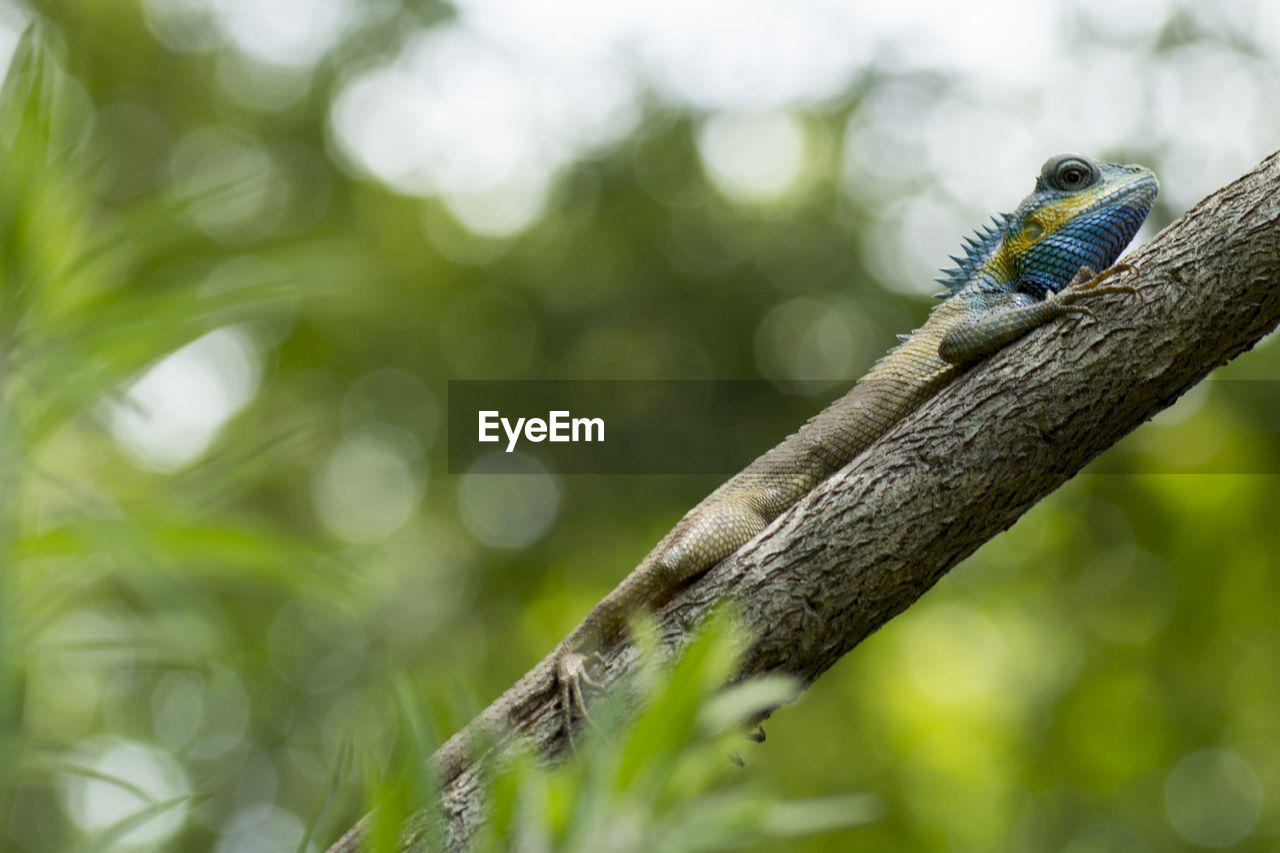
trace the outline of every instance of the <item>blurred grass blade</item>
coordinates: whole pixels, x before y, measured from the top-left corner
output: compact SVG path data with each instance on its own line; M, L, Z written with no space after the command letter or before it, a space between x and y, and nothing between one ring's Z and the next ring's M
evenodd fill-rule
M29 756L25 764L28 769L47 774L62 774L81 777L108 784L127 792L149 804L155 803L154 797L147 791L126 779L99 771L91 767L60 757L36 753Z
M44 41L40 36L38 24L32 23L23 33L18 42L6 76L0 88L0 141L14 149L23 149L39 155L37 162L48 162L53 137L55 69Z
M791 837L832 831L872 823L882 818L887 810L884 798L875 794L847 794L827 797L769 803L764 808L760 828L764 832L779 837Z
M295 853L306 853L310 846L312 839L325 830L338 789L347 779L352 761L353 749L350 740L344 740L331 767L325 783L308 816L304 826L304 831L295 849Z
M78 853L100 853L113 849L115 845L131 833L152 820L178 806L191 802L194 798L188 795L154 803L97 832L91 837L71 849Z

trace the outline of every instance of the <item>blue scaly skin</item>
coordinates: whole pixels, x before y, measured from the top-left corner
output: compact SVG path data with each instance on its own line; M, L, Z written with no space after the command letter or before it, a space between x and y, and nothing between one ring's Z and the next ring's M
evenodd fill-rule
M438 750L431 760L440 784L447 784L470 764L480 743L498 745L509 739L527 711L556 691L559 695L567 734L572 734L575 713L586 716L583 685L595 686L587 670L587 661L620 638L630 615L655 603L737 550L789 507L852 460L974 363L1036 328L1065 315L1094 315L1081 301L1103 294L1137 293L1132 287L1102 283L1128 265L1111 266L1147 216L1158 189L1155 175L1145 167L1099 162L1077 155L1062 155L1045 162L1033 191L1012 214L1006 214L968 240L964 256L938 280L949 289L923 325L889 352L845 395L721 486L684 516L655 548L548 656ZM332 847L332 852L357 849L359 826Z

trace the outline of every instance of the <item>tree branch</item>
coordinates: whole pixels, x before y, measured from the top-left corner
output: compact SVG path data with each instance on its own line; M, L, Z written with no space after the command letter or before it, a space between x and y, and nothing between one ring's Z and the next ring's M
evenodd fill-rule
M854 646L915 601L953 567L1126 434L1169 405L1218 366L1252 347L1280 321L1280 158L1278 151L1248 174L1204 200L1128 258L1140 271L1114 280L1136 286L1142 296L1108 296L1091 303L1098 321L1057 322L1000 351L956 381L725 561L673 597L656 613L660 634L672 655L685 648L691 631L724 596L733 596L752 640L743 651L741 676L784 670L810 683ZM442 795L450 841L461 847L484 819L476 772L468 771L447 786ZM556 695L549 684L545 695L521 710L520 728L540 751L551 756L563 751L564 732ZM607 684L636 662L636 651L624 643L607 652L603 674Z

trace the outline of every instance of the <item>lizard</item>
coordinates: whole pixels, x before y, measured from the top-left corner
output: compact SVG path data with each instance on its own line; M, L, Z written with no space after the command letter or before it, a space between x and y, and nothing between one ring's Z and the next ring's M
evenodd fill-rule
M599 688L588 671L588 661L622 637L630 617L697 577L739 549L816 486L840 470L975 363L1035 329L1063 316L1095 318L1084 300L1108 294L1137 294L1133 286L1103 283L1117 272L1134 269L1115 262L1144 221L1159 189L1155 174L1145 167L1099 161L1067 153L1045 161L1032 191L1013 212L1000 215L967 239L963 254L936 280L947 287L925 323L882 357L848 392L711 493L682 518L649 554L538 664L434 753L430 761L438 784L445 786L468 767L481 744L513 737L517 709L556 690L568 741L572 745L573 715L587 716L584 688ZM358 849L359 824L330 849L332 853Z

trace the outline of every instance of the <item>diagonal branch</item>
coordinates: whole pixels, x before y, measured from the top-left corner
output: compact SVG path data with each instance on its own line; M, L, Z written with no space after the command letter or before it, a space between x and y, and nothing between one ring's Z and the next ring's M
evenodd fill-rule
M952 568L1127 434L1168 406L1219 366L1253 346L1280 323L1280 151L1251 172L1202 201L1126 259L1139 273L1116 276L1116 283L1136 285L1141 297L1113 296L1093 305L1098 322L1050 326L1003 350L946 389L722 565L676 605L695 613L725 591L740 599L758 637L746 654L745 674L781 669L814 680L853 646L910 605Z
M726 560L673 597L656 614L661 635L673 655L684 648L692 630L723 596L733 596L752 640L742 654L742 676L785 670L810 683L869 634L912 604L952 568L1133 429L1169 405L1218 366L1250 348L1280 323L1280 155L1277 151L1249 173L1204 200L1127 259L1140 271L1116 276L1116 283L1136 285L1142 298L1114 294L1092 304L1098 321L1050 325L1009 346L964 375ZM546 689L534 691L515 713L520 730L546 755L564 750L564 731L554 688L547 678ZM476 772L467 771L447 785L442 794L448 839L462 847L484 819ZM607 683L636 662L636 651L624 643L606 653L604 675Z

